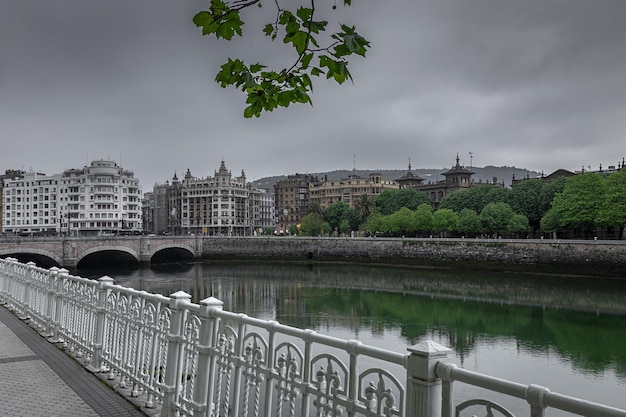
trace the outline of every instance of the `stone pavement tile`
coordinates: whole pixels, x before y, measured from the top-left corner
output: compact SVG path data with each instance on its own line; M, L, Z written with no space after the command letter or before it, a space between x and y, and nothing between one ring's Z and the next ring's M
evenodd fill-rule
M60 377L40 359L28 361L0 364L0 416L7 417L20 417L24 416L35 417L48 417L52 415L71 417L99 417L97 413L90 407L71 389L62 381Z
M146 415L127 400L106 386L95 376L61 350L41 336L5 308L0 305L0 351L4 352L4 358L0 357L0 417L24 416L29 417L62 417L145 417Z
M0 339L0 359L21 357L34 355L33 354L32 350L25 344L0 321L0 335L2 336Z

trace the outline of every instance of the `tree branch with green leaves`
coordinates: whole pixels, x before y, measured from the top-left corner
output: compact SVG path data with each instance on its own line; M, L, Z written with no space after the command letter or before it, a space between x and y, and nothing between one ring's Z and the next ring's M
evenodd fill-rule
M354 55L365 57L366 52L370 45L368 41L357 33L355 27L337 23L337 31L330 35L326 46L321 46L318 38L327 31L328 21L316 19L316 9L315 0L307 0L309 7L282 6L279 0L273 0L273 5L276 9L276 17L274 21L266 24L262 32L273 41L280 36L284 44L291 46L296 53L292 64L283 68L272 69L262 63L246 64L243 60L230 58L221 67L214 80L223 88L233 86L245 93L247 106L244 111L245 118L259 117L263 111L272 111L279 107L287 107L294 103L312 103L310 95L314 89L311 77L324 76L342 85L346 80L354 81L348 69L348 58ZM193 20L197 27L202 27L202 35L211 35L219 39L230 41L236 36L243 37L243 27L242 12L247 11L253 6L262 7L262 0L210 0L209 9L196 14ZM345 6L351 6L351 0L342 0ZM284 0L288 3L293 0Z

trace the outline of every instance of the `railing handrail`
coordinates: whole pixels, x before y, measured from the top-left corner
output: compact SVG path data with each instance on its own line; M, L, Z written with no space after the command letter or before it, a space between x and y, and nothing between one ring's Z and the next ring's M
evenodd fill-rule
M322 334L310 329L302 329L282 324L276 321L269 321L251 317L245 314L216 309L211 312L217 317L255 326L267 330L295 337L313 343L323 344L334 348L341 349L358 354L386 361L397 365L406 366L408 354L404 354L364 344L357 340L352 339L348 340Z
M487 375L461 368L452 363L437 362L435 374L445 382L461 382L476 387L525 400L530 404L538 407L542 410L549 407L582 416L607 417L626 417L626 411L602 404L589 401L553 392L546 387L532 384L527 385Z

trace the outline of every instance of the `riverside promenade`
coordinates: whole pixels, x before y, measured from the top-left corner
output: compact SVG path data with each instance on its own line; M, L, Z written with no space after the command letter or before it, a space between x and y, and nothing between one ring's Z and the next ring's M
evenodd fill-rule
M143 417L147 416L126 399L107 386L91 373L61 350L41 336L4 307L0 306L0 417Z

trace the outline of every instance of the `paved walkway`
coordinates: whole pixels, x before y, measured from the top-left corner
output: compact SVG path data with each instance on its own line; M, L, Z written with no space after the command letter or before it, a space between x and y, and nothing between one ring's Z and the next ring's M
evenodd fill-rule
M105 385L96 377L54 345L41 336L5 308L0 305L0 417L146 417L144 413L138 410L127 400Z

